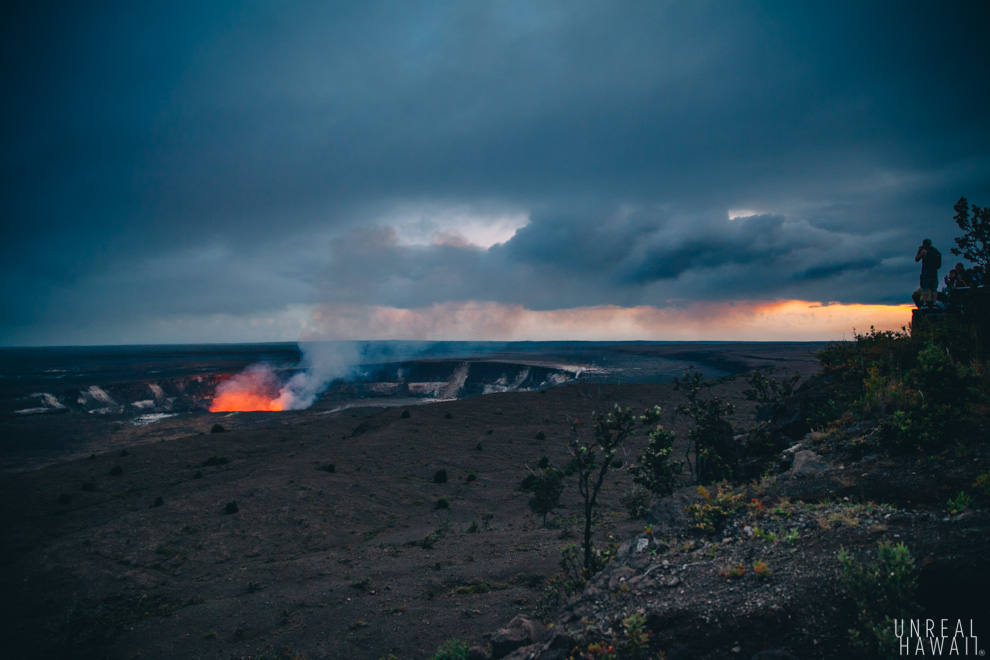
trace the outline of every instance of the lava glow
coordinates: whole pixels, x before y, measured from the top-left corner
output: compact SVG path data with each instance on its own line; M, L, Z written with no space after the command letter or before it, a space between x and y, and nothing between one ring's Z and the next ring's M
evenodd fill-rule
M213 399L210 406L210 412L262 411L281 411L282 407L278 399L272 399L266 395L248 391L234 391L220 394Z
M271 370L261 364L242 372L221 383L210 406L210 412L283 411L279 380Z

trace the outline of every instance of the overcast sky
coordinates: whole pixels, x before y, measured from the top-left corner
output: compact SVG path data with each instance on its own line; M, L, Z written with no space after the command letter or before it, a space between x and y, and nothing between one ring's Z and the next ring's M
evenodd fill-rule
M959 197L990 205L990 97L985 39L990 2L470 2L362 2L176 2L23 3L3 10L2 208L0 345L210 342L350 338L501 339L684 339L833 338L873 318L910 320L902 306L919 283L915 249L928 236L952 262L953 205Z

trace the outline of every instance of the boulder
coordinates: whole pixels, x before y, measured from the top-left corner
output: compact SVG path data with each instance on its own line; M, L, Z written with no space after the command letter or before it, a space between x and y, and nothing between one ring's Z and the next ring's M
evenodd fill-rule
M539 643L546 639L546 628L542 623L524 615L517 615L504 627L495 632L491 638L493 658L500 659L523 647Z
M788 475L795 478L805 478L817 476L823 473L829 466L822 460L819 455L810 450L802 450L795 453L792 466L788 472Z
M694 487L677 491L670 496L661 499L653 505L647 517L648 523L670 529L688 528L693 522L684 511L687 506L698 502L702 499Z

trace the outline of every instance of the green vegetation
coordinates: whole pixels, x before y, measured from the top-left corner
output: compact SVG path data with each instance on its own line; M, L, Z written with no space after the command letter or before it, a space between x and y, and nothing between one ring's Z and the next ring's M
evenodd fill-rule
M644 519L648 515L653 502L653 496L648 490L638 485L634 485L627 493L623 495L620 501L627 511L630 517L634 519Z
M855 342L831 345L817 355L823 371L811 381L818 400L812 407L809 422L820 428L851 423L857 420L869 420L877 423L879 428L878 440L883 449L894 452L932 452L943 448L948 439L964 435L972 412L985 391L987 368L985 360L981 359L978 343L966 331L965 324L952 318L944 318L911 332L878 331L872 328L869 333L855 335Z
M694 528L709 533L717 531L723 522L744 506L744 495L742 491L736 491L726 484L718 484L714 496L705 486L698 486L697 493L703 497L702 502L687 506L686 510L696 521Z
M469 651L469 646L461 640L454 639L446 641L438 647L437 652L430 660L467 660Z
M572 436L569 446L572 458L567 471L577 474L579 492L583 501L584 528L583 541L583 571L587 579L594 575L602 564L600 558L596 557L592 544L592 528L595 509L602 486L609 471L612 467L616 452L630 436L634 435L638 426L657 421L659 414L658 407L639 418L633 415L632 410L615 405L612 411L604 414L596 412L592 414L592 439L588 442L582 437L580 421L575 420L572 425Z
M698 484L706 484L733 477L738 461L738 451L733 438L733 428L726 418L733 413L734 407L717 396L703 394L715 384L705 379L700 372L690 368L680 377L675 379L675 389L684 391L689 403L677 406L677 413L692 419L693 425L687 435L689 443L687 463Z
M442 468L435 471L432 479L433 483L441 484L448 482L448 474L446 468Z
M651 493L659 497L670 495L676 489L678 477L682 470L682 463L671 463L675 435L658 425L650 433L647 447L630 469L634 482L645 488ZM659 417L659 408L654 412Z
M336 473L336 467L334 463L326 463L321 465L317 466L316 470L323 471L329 473Z
M229 461L226 457L222 456L212 456L202 463L201 467L210 467L224 465L229 463Z
M956 213L954 219L965 235L954 239L958 246L951 249L952 253L984 268L984 272L990 265L990 207L970 206L965 197L961 197L954 206Z
M948 503L949 513L952 515L959 515L969 508L973 503L973 499L961 490L955 498L949 498Z
M795 386L802 375L798 373L777 380L761 370L757 369L751 372L746 379L750 387L744 393L747 399L763 404L779 404L787 397L793 394Z
M559 506L559 501L564 489L564 473L554 466L550 461L548 457L544 456L540 460L536 469L531 471L520 485L520 491L534 494L527 503L531 510L538 515L542 515L543 523L546 524L546 516Z
M224 514L229 515L238 513L239 509L236 501L230 501L225 505Z
M857 645L882 657L889 658L896 657L898 646L893 624L895 619L908 619L917 614L918 607L915 601L915 593L917 589L917 570L908 548L902 543L895 545L880 541L877 561L867 565L856 562L847 550L843 549L837 555L843 570L843 581L858 610L857 627L849 631Z

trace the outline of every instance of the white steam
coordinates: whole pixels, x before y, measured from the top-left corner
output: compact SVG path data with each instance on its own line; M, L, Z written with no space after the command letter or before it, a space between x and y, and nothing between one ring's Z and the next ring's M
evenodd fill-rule
M315 342L299 344L302 354L301 366L303 371L294 375L280 388L278 397L275 402L284 410L301 410L309 408L334 380L350 376L361 362L362 354L355 342Z

